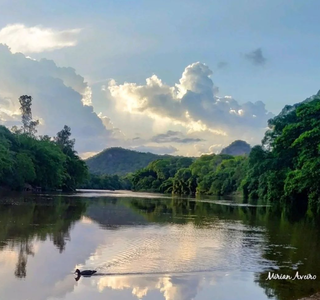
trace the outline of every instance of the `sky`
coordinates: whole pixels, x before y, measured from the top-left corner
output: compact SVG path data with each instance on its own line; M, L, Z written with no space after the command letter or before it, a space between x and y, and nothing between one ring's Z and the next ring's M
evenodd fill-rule
M18 99L21 94L30 94L33 98L33 117L40 120L38 133L53 135L65 125L69 125L76 140L76 149L82 157L88 157L106 148L116 146L162 154L198 156L204 153L218 153L221 149L237 139L245 140L252 146L261 142L269 119L278 114L285 105L297 103L319 91L320 25L318 19L319 1L283 0L232 0L226 1L206 0L136 1L122 0L96 1L80 0L59 1L39 0L20 1L14 0L0 0L0 123L9 127L20 122Z

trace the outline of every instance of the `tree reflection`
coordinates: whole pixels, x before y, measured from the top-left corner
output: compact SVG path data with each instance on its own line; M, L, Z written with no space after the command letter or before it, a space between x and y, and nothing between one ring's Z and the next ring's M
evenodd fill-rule
M26 273L26 268L28 257L28 255L30 255L34 256L33 247L29 240L25 240L27 241L20 242L20 248L19 252L18 261L16 265L15 274L15 276L19 278L23 278L26 277L27 271Z
M49 238L61 253L65 250L67 242L70 238L70 228L72 224L79 220L84 213L87 206L85 202L80 199L56 197L51 198L41 197L32 197L34 198L19 196L21 197L13 197L6 199L1 199L0 210L0 242L1 240L0 251L7 248L19 250L18 259L14 273L17 278L25 278L27 275L27 266L28 256L34 256L33 243L36 240L46 241Z
M319 268L320 262L320 257L318 253L320 246L320 242L318 217L305 212L305 207L296 208L298 207L287 206L282 208L281 213L281 217L277 218L273 217L272 221L266 224L268 232L266 236L268 245L263 252L263 258L274 263L274 268L269 268L263 272L256 274L256 280L262 288L264 288L266 294L275 297L280 300L297 299L313 294L319 290L320 272ZM291 275L293 279L297 272L301 275L308 275L306 274L316 275L317 280L265 280L268 276L269 272L277 274Z
M14 274L19 278L25 278L27 274L27 267L28 257L34 255L33 244L35 240L45 240L50 239L61 254L65 250L70 239L70 227L85 214L98 223L102 228L115 229L133 224L146 225L151 223L164 224L172 223L177 224L193 223L195 227L206 228L218 223L223 224L220 220L238 221L247 226L246 231L242 232L241 241L243 248L257 249L260 271L255 273L255 280L264 291L268 297L275 297L279 300L297 299L314 293L319 289L320 269L320 257L318 253L320 246L320 239L318 218L305 211L306 207L254 206L249 205L262 203L248 203L242 206L218 205L209 201L196 201L192 199L173 198L169 199L157 198L150 199L138 198L95 198L95 201L72 198L55 197L51 199L41 198L33 199L14 199L14 203L0 204L0 251L6 248L13 248L18 250L18 257ZM298 280L294 281L286 280L266 280L269 272L294 276L297 270L301 275L311 274L317 276L317 280ZM256 227L261 227L262 243L258 245L255 239L250 238ZM88 202L92 203L87 207Z
M157 199L149 199L146 201L143 199L133 199L128 202L127 205L146 218L150 222L164 223L169 221L174 223L183 224L191 222L198 226L207 226L209 222L216 222L219 217L219 219L238 220L242 220L246 223L250 223L263 222L266 214L267 208L262 206L260 207L240 206L222 205L218 205L215 203L203 201L197 201L193 199L172 198L171 200L161 198Z
M280 300L298 299L313 294L319 290L320 274L320 256L318 255L320 247L320 234L319 217L306 211L307 207L298 205L294 206L290 205L285 206L277 205L266 207L237 206L219 205L207 202L197 202L193 200L186 200L174 199L170 201L162 199L150 199L146 201L142 199L132 199L129 204L133 209L143 215L150 222L162 223L162 222L183 223L191 222L196 226L206 226L220 220L241 220L243 224L253 227L260 226L266 229L264 234L265 244L258 248L262 252L261 267L263 271L255 274L255 280L264 290L266 295L271 298L275 297ZM297 271L302 275L312 274L317 276L317 280L266 280L269 272L288 275L294 277ZM242 247L254 247L256 242L249 240Z

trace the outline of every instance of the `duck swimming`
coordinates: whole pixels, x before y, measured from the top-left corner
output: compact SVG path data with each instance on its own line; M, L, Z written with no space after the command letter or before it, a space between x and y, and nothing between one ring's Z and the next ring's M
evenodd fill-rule
M92 270L87 270L81 271L78 269L76 269L75 272L76 273L78 277L83 276L91 276L98 271Z

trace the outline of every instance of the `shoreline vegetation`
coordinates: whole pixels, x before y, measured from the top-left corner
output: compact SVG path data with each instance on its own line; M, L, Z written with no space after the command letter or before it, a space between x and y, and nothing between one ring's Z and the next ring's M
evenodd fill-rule
M285 106L279 115L268 121L268 128L261 144L253 147L248 155L213 154L203 155L199 158L164 156L151 162L145 167L125 175L89 174L87 165L79 157L74 149L75 140L71 139L71 129L66 125L55 137L43 136L36 136L36 127L39 122L32 119L31 107L32 97L24 95L19 98L23 124L21 128L14 127L10 130L0 125L0 185L15 190L31 189L73 191L77 188L118 190L123 189L129 190L193 196L198 195L212 195L223 196L235 194L242 194L245 200L259 200L269 204L273 203L290 204L319 213L320 207L320 91L317 94L300 103Z
M4 126L0 126L0 185L3 189L32 191L51 190L74 191L77 187L88 176L88 171L85 162L81 160L74 148L75 140L71 139L71 127L65 126L55 137L43 136L36 136L37 131L36 128L39 122L32 119L32 114L31 110L32 100L31 96L24 95L19 98L23 126L19 129L16 125L10 130Z
M241 193L246 200L259 200L269 204L273 203L297 206L305 211L309 209L313 213L320 213L320 90L317 94L297 104L285 106L279 115L269 120L267 130L261 144L253 147L249 155L236 156L225 154L219 154L203 155L196 159L185 157L167 157L153 161L146 167L122 177L115 175L91 175L82 188L129 189L136 191L158 192L185 195L215 195L222 196Z

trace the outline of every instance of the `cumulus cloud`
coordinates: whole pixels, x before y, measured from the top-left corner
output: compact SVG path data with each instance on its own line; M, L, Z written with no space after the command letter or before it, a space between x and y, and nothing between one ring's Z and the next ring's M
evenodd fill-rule
M266 59L263 54L261 48L259 48L255 50L246 54L245 53L245 58L253 64L258 66L263 65L266 63Z
M147 79L145 85L139 85L135 83L130 83L118 84L114 81L110 82L108 88L112 97L114 98L119 110L124 110L133 114L143 114L154 120L166 120L170 121L172 125L179 125L186 130L187 133L201 134L206 133L206 137L211 136L211 145L207 144L208 149L213 143L212 139L218 139L221 144L225 145L236 139L242 139L250 142L259 143L267 126L267 120L274 116L273 114L267 111L263 102L257 100L255 103L249 102L241 104L230 96L219 96L211 78L212 72L209 67L204 64L197 62L186 67L178 84L171 86L165 84L155 75ZM160 136L160 139L165 137Z
M190 143L199 142L203 140L199 138L185 137L181 132L169 130L164 134L159 134L151 138L151 141L157 143L183 143L181 144Z
M6 26L0 30L0 43L8 45L13 53L19 52L26 53L39 53L45 51L50 51L67 47L75 46L77 43L77 36L81 29L74 29L64 30L60 31L49 28L45 28L41 26L27 27L22 24L11 24Z
M70 68L58 68L53 61L45 60L37 61L28 59L21 53L12 54L8 47L0 44L0 59L1 63L0 76L0 123L10 127L15 124L19 125L20 121L19 103L18 98L22 95L27 94L33 96L33 115L35 119L42 119L38 130L39 134L47 134L52 136L62 129L65 124L70 126L72 130L72 134L77 140L76 147L79 152L99 151L103 149L109 141L113 141L114 135L113 128L107 128L105 117L100 118L92 109L90 97L90 89L82 77L76 74L74 69Z
M230 96L219 96L218 91L211 78L212 72L207 65L197 62L186 67L178 83L171 86L164 83L155 75L147 79L145 84L127 83L119 84L112 80L106 85L104 90L91 88L82 76L78 75L74 69L58 67L53 61L45 59L39 61L31 59L20 53L12 53L8 47L0 44L0 123L10 127L20 123L19 96L26 94L33 96L33 112L34 118L41 120L38 133L54 136L65 124L71 126L73 137L77 139L76 146L78 151L86 157L107 147L119 146L136 150L164 154L193 155L222 150L211 146L220 144L222 149L236 139L246 140L250 144L260 143L268 121L273 115L267 111L264 104L260 101L241 104ZM107 96L106 110L100 105L99 109L102 113L97 114L93 107L97 96L104 100Z

